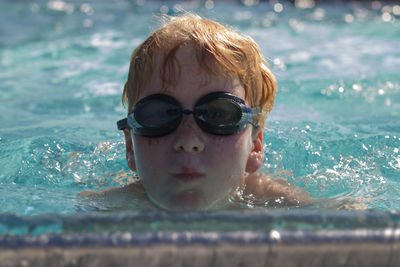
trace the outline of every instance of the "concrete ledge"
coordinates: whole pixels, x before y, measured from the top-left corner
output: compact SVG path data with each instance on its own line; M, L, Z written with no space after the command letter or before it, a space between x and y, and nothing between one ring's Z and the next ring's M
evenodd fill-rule
M160 212L143 213L143 212L103 213L64 215L16 216L11 214L0 214L0 266L97 266L191 266L252 266L277 266L281 267L302 266L310 267L315 266L400 266L400 213L395 211L333 212L306 211L294 211L192 213L177 214Z
M215 233L205 232L166 233L160 232L136 234L138 233L89 234L69 235L63 234L31 236L0 236L0 266L53 266L57 267L92 266L100 267L105 266L188 266L192 267L201 266L275 266L279 267L304 266L310 267L317 266L400 266L400 241L398 237L399 230L387 229L383 230L353 230L287 231Z
M192 267L215 266L221 267L248 266L275 266L279 267L304 266L310 267L317 266L327 267L336 266L398 266L399 262L394 262L391 256L391 244L361 243L362 244L334 244L306 245L302 244L288 245L268 245L264 244L256 245L240 245L224 244L207 246L207 245L162 245L115 247L97 247L69 248L49 247L44 249L38 248L27 248L12 250L0 250L0 265L5 267L24 266L51 266L55 267L62 266L75 267L82 266L88 267L93 266L99 267L118 266L188 266Z

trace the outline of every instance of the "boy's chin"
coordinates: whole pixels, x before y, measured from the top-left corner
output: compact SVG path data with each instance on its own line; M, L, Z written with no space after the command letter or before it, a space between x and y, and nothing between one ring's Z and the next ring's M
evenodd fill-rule
M163 210L172 211L181 211L185 212L192 211L202 211L209 210L214 208L214 202L210 202L210 201L203 192L201 192L194 190L186 190L188 191L183 191L170 196L170 198L167 202L167 204L156 201L149 196L150 200Z
M205 202L205 196L201 193L197 191L193 190L189 190L187 191L179 192L171 197L171 208L178 211L194 211L203 210L207 208L204 202Z

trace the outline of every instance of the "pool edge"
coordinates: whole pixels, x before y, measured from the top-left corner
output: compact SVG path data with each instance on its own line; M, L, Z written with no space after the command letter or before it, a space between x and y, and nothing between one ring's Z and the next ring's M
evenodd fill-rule
M107 233L63 234L46 234L35 236L12 236L6 235L0 236L0 266L124 266L128 265L145 266L285 266L400 266L400 229L357 229L355 230L281 231L257 232L248 231L232 232L165 232L135 233Z

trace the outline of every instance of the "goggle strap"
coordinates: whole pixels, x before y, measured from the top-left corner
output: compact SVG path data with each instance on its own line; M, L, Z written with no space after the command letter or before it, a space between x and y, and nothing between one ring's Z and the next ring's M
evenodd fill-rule
M119 120L117 123L118 130L125 130L123 129L127 128L128 124L128 119L126 118Z
M249 122L252 125L257 128L259 127L259 124L257 123L255 118L256 118L260 116L264 113L261 108L257 107L255 108L250 108L251 112L251 118Z

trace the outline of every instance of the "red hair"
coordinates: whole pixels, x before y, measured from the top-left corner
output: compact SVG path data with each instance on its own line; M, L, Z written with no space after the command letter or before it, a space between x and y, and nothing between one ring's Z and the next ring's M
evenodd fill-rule
M258 107L263 110L263 114L259 119L259 124L263 126L266 117L273 107L277 85L275 77L268 68L268 64L262 55L260 48L254 40L247 36L224 26L214 21L189 13L175 17L168 17L168 22L149 36L146 40L135 49L131 57L130 67L127 81L124 87L122 102L128 105L128 110L131 110L148 82L152 78L156 56L161 54L163 58L160 70L160 78L164 85L173 85L176 81L177 74L175 64L175 54L180 47L187 44L192 46L199 64L202 68L212 75L228 75L232 77L238 77L245 91L245 101L252 107Z

